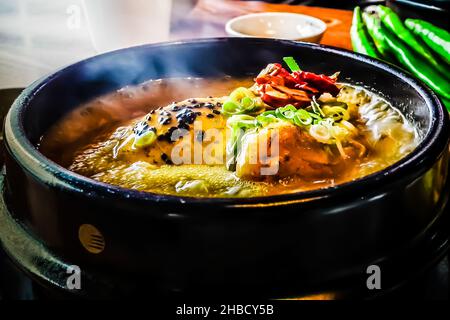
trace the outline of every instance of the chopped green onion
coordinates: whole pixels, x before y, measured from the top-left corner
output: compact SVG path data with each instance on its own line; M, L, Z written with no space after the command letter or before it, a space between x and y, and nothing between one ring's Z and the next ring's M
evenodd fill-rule
M222 111L227 114L232 114L239 113L240 111L240 106L236 103L234 101L228 100L222 104Z
M239 103L244 97L254 98L255 96L252 91L244 87L240 87L234 90L233 90L229 97L230 99L231 100L232 100Z
M135 136L134 145L136 147L141 148L149 146L155 141L157 137L156 133L152 130L149 130L140 135Z
M325 115L321 109L319 103L317 102L315 97L313 95L313 98L311 102L311 106L314 112L315 113L321 116L321 117L325 117Z
M256 124L255 117L254 117L242 114L244 115L234 115L230 117L227 121L227 126L230 127L235 128L233 127L242 128L252 128L256 126Z
M250 90L244 87L240 87L232 91L228 99L223 103L222 110L225 115L234 115L244 113L255 113L259 111L264 108L264 103L260 97L256 97L254 93Z
M275 116L276 114L275 110L269 110L264 112L260 115L268 116L266 115L271 115Z
M310 127L309 131L310 135L318 141L322 143L329 144L331 143L332 137L328 128L328 127L322 124L315 124Z
M227 125L231 130L231 134L227 142L226 148L227 160L226 166L228 170L234 171L236 166L236 158L239 151L240 146L240 142L246 130L256 127L257 123L256 119L248 115L243 114L239 115L234 115L227 119Z
M260 126L264 126L263 127L271 123L279 121L275 113L275 111L267 111L261 114L256 117L256 120Z
M300 71L302 71L301 70L299 66L293 57L284 57L283 59L284 61L287 65L291 71L291 72Z
M248 111L249 111L253 109L255 105L255 101L252 98L248 97L244 97L241 101L241 106L243 110Z
M294 119L293 119L295 124L299 126L307 126L313 123L313 119L310 113L302 108L295 113Z
M275 114L276 114L278 118L280 118L284 120L292 120L294 117L297 110L293 105L287 105L284 107L278 108L275 110Z

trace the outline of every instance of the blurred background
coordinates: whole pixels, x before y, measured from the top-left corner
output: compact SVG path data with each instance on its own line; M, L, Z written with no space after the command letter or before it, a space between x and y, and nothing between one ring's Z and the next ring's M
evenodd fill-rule
M93 45L83 0L0 0L0 88L24 87L36 79L55 69L93 55L101 51ZM153 41L220 36L225 36L224 27L225 22L232 17L251 12L258 12L266 8L258 2L244 0L231 2L245 4L245 9L240 10L238 5L226 5L227 0L149 0L147 4L154 7L163 3L170 5L170 33L169 39L162 39L160 34ZM401 7L400 14L407 11L407 16L426 15L428 19L448 29L448 5L450 1L444 0L401 0L399 1L388 1L390 6ZM317 7L352 10L355 5L366 6L375 3L385 3L385 1L365 0L265 0L267 4L301 5ZM160 22L153 21L152 32L159 33L164 27L160 16ZM121 30L114 30L112 25L109 33L97 38L106 39L118 34ZM129 10L137 0L122 1L127 4L128 8L119 8L120 13ZM97 12L91 21L97 21L102 12ZM88 0L89 4L108 0ZM103 12L102 18L108 20L106 16L109 12ZM122 2L121 0L109 0L109 3ZM266 7L271 11L278 10L273 7ZM133 17L135 10L128 14ZM109 17L109 23L114 19ZM151 32L143 30L142 33ZM334 23L339 23L339 18ZM152 42L150 37L148 42Z

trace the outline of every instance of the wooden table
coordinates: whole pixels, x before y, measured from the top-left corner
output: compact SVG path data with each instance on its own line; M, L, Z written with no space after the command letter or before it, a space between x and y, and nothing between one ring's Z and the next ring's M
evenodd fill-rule
M81 6L81 0L42 0L38 2L27 0L13 0L0 3L0 88L23 87L29 85L32 81L61 67L96 54L89 37L86 20L82 17L80 28L69 30L67 26L67 11L70 6ZM312 7L271 4L255 1L207 0L199 0L196 6L181 14L173 15L171 40L226 36L224 26L227 20L239 15L256 12L278 11L302 13L316 17L324 21L329 25L321 43L348 49L351 49L349 30L351 22L351 11ZM183 1L174 0L175 12L181 13L175 6Z
M327 24L327 30L321 42L323 44L334 46L351 50L351 43L349 31L351 25L352 15L352 11L315 7L311 7L298 5L272 4L256 1L248 1L200 0L198 4L186 18L177 25L172 36L175 38L209 37L226 36L224 29L224 25L228 20L237 16L251 13L264 12L289 12L305 14L321 19Z

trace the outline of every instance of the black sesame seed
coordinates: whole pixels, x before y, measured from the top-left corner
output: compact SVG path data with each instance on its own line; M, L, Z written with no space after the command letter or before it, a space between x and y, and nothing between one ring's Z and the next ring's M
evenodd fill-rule
M201 116L202 113L200 112L196 112L194 113L198 116Z
M173 164L173 163L165 153L162 153L161 156L161 158L165 163L170 165Z
M204 106L210 109L214 109L215 106L211 103L208 103Z
M176 127L173 127L169 128L169 129L166 134L169 141L172 142L176 140L174 136L173 135L174 131L178 130L178 128Z
M169 117L160 117L158 120L160 124L165 125L169 124L170 123L172 119Z
M206 117L209 118L214 118L214 114L207 114Z
M182 122L178 124L178 128L180 129L184 129L189 130L190 126L189 128L189 125L183 122Z
M221 114L222 113L218 110L212 110L213 113L217 115Z
M197 116L197 114L193 111L189 109L183 109L183 110L177 113L176 117L179 122L179 123L192 124L195 120Z
M180 110L179 106L174 105L174 106L171 107L171 111L179 111Z

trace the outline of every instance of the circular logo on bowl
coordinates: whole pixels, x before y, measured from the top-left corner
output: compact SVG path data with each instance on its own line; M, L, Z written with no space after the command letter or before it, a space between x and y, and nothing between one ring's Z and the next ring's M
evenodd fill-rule
M105 241L103 236L101 232L94 226L90 224L84 224L79 227L79 231L78 233L80 242L87 251L94 254L99 254L104 250L105 246Z

